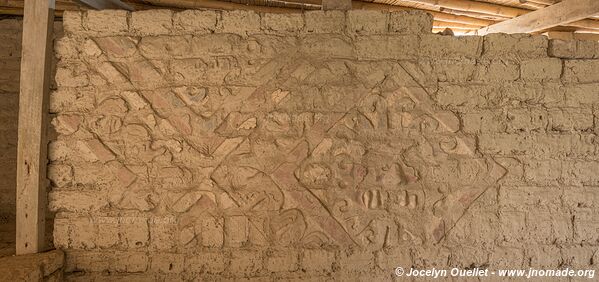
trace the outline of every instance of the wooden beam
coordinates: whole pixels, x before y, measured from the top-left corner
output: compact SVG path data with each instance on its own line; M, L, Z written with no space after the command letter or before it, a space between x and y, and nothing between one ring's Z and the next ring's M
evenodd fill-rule
M77 0L80 2L92 8L97 10L112 9L121 9L131 11L135 10L131 7L131 6L124 3L119 0Z
M437 11L427 10L423 10L426 12L432 14L435 20L458 23L480 25L481 27L490 25L496 22L494 21L476 18L465 16L460 16L441 12ZM415 10L415 8L411 8L402 6L376 3L357 1L352 1L352 9L374 10L385 11L400 11Z
M16 245L16 255L45 251L45 241L46 189L47 183L46 176L47 154L47 112L50 83L52 52L52 41L55 0L26 0L24 10L20 83L17 161Z
M538 3L533 1L527 0L519 0L519 3L525 6L529 7L534 10L545 8L547 6L546 4Z
M294 8L272 7L267 6L249 5L225 1L215 0L144 0L144 3L150 4L154 6L169 8L190 9L206 9L229 10L252 10L258 12L283 13L301 13L303 9ZM312 5L308 5L306 9L311 9Z
M253 5L248 5L225 1L211 0L145 0L144 2L151 5L171 8L186 9L213 9L230 10L234 9L253 10L259 12L284 13L302 13L301 9L295 8L272 7ZM460 16L436 11L426 10L426 12L431 13L437 21L438 20L449 22L487 26L496 22L494 21L464 16ZM402 6L358 1L354 0L352 3L352 9L374 10L385 11L400 11L412 10L416 9ZM302 7L302 9L321 9L317 5L311 4L307 4Z
M351 10L352 8L352 0L322 0L322 10Z
M574 33L574 38L578 40L585 40L598 41L599 43L599 34L593 33Z
M550 39L569 40L582 40L599 41L599 34L595 33L584 33L564 32L554 31L550 31L542 34L546 36Z
M574 33L572 32L552 31L548 31L550 32L546 32L542 34L546 36L550 39L569 40L574 40Z
M439 8L458 10L468 12L472 12L492 15L506 17L510 18L519 16L527 13L529 10L484 2L465 0L401 0L403 1L418 4L423 4Z
M511 19L513 17L508 17L496 15L482 13L478 12L466 11L451 9L444 8L440 8L440 12L456 15L465 16L490 20L493 21L503 21Z
M477 30L481 28L481 26L468 24L455 23L449 22L433 20L433 28L440 28L444 29L445 28L458 29L462 29Z
M562 0L524 0L527 2L533 2L539 4L548 5L552 5L557 3L561 1Z
M322 2L322 0L269 0L271 1L265 3L264 0L246 0L244 1L248 3L246 4L255 5L261 5L272 6L285 7L286 5L293 4L307 4L321 6ZM239 2L239 0L224 0L226 1L235 2ZM272 3L273 5L270 4Z
M599 22L598 20L590 19L585 19L581 20L573 22L566 24L567 26L571 26L584 29L590 29L599 30Z
M564 0L564 1L542 9L502 22L489 26L480 30L478 34L482 35L490 33L528 33L541 31L549 28L574 22L581 20L599 13L599 1L595 0Z

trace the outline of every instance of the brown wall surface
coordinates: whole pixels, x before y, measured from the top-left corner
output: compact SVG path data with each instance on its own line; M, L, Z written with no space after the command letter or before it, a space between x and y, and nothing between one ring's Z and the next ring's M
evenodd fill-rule
M230 12L153 10L140 12L111 11L64 14L65 36L56 44L58 89L51 94L52 123L59 136L50 146L51 209L57 212L53 243L66 251L66 276L72 279L150 279L280 278L348 281L358 279L393 280L395 267L524 268L593 268L599 259L599 182L595 108L599 103L599 49L597 43L577 41L548 41L545 37L524 35L491 35L484 37L455 37L430 34L432 17L421 13L389 13L373 11L322 12L282 15L235 11Z

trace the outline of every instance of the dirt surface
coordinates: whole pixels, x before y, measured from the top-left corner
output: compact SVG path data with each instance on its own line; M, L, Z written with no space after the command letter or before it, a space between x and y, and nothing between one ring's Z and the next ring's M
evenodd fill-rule
M9 256L0 258L0 272L2 275L0 281L37 281L54 282L63 281L64 252L58 250L51 251L42 253L16 256Z

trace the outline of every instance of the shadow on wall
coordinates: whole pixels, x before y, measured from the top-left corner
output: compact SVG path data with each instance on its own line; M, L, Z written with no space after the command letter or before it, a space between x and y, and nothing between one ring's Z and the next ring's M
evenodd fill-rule
M15 250L14 246L16 234L15 226L16 204L16 173L18 130L19 84L22 29L22 19L0 19L0 257L14 254ZM52 232L54 215L49 212L47 216L46 235L50 247L52 244ZM55 27L56 38L62 36L62 22L56 22ZM50 130L50 138L54 139L56 135ZM53 82L52 88L56 88Z

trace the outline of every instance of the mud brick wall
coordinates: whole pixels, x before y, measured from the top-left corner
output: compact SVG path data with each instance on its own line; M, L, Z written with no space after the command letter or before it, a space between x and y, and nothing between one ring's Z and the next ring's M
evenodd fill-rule
M524 35L491 35L484 37L455 37L430 34L432 17L421 13L388 13L371 11L321 12L279 15L237 11L226 12L153 10L140 12L111 11L64 14L65 37L56 43L58 90L51 94L52 123L59 136L50 146L51 209L57 212L53 243L66 251L66 277L85 280L92 278L158 279L277 278L291 279L369 279L392 280L395 266L436 267L596 267L599 241L599 167L596 138L599 97L599 48L595 42L549 41L544 37Z
M4 224L8 222L14 221L15 213L16 193L15 195L16 179L17 138L18 132L17 122L18 118L18 106L21 47L22 22L14 19L5 19L0 21L0 180L0 220L0 224Z

